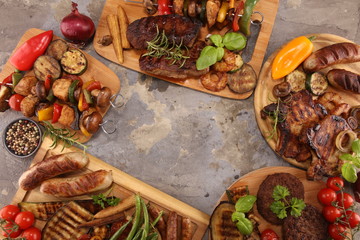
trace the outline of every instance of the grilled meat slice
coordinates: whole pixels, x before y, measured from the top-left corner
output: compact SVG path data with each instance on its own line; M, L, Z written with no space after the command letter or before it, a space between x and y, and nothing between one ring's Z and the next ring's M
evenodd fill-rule
M181 43L187 47L191 47L194 43L197 38L201 26L201 22L196 19L192 19L178 15L173 14L169 15L165 15L153 16L146 17L136 20L129 25L127 31L127 38L132 46L137 49L147 49L147 42L153 40L156 36L158 32L161 33L164 31L170 43L174 42L179 45Z
M148 56L141 56L139 60L139 65L141 70L156 75L178 79L182 79L190 77L199 77L207 73L210 70L207 68L203 70L196 70L196 60L200 54L203 47L205 47L205 43L201 41L197 41L194 45L190 50L188 54L189 57L181 67L183 60L174 63L174 59L168 59L164 56L159 58Z

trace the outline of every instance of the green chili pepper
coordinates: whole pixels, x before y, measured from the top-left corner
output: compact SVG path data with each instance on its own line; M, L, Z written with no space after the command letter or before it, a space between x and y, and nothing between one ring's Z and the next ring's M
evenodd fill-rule
M136 232L138 231L139 223L141 220L141 200L139 195L135 195L135 218L133 223L132 228L129 234L126 239L127 240L132 240Z
M90 105L93 104L93 100L91 95L89 91L87 89L83 89L83 91L85 98L86 102Z
M23 74L19 72L14 72L12 75L12 80L13 88L18 84L23 77Z
M76 88L79 82L79 80L76 80L72 82L69 88L69 99L71 103L76 104L76 102L74 94Z
M240 25L240 31L244 33L247 36L251 35L250 34L251 14L252 16L253 10L255 6L259 0L246 0L244 7L244 12L242 18L241 16Z
M119 238L122 233L126 228L132 220L132 218L131 218L127 221L129 222L127 222L116 231L109 240L115 240Z

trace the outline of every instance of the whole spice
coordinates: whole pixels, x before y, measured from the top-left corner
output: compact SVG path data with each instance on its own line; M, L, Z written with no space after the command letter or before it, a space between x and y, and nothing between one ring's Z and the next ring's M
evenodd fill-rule
M40 143L41 140L40 135L40 131L37 125L31 121L25 120L18 120L8 127L5 134L5 143L7 148L14 154L20 156L26 156L31 154L37 147Z
M279 79L287 75L298 67L312 52L314 47L312 41L313 38L308 38L304 36L301 36L294 39L289 42L278 52L273 61L272 66L272 77L274 80Z

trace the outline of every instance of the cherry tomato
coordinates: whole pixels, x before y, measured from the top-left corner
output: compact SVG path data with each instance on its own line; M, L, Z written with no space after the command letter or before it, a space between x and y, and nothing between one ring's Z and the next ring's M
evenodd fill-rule
M346 228L342 224L332 223L333 224L329 224L328 228L328 232L333 239L336 240L341 240L345 239L345 237L340 235L341 234L346 234Z
M9 99L9 105L11 108L12 109L16 111L21 111L20 106L21 101L25 98L21 95L19 94L16 94L12 95Z
M350 194L346 193L338 193L337 196L337 201L338 205L345 208L346 209L347 209L353 205L354 203L354 199Z
M19 236L20 235L22 231L15 223L11 222L8 222L4 225L3 226L2 235L5 237L15 238Z
M329 188L324 188L319 191L317 196L320 203L321 203L326 206L330 206L332 202L336 201L336 193L333 189Z
M261 234L261 240L279 240L279 238L277 234L271 229L268 229L264 230Z
M20 211L20 210L17 206L13 205L7 205L1 209L0 218L4 219L8 221L12 220L13 221L14 221L16 216Z
M329 177L327 180L327 187L333 189L334 191L338 191L344 186L344 182L342 178L340 177Z
M38 228L35 227L31 227L27 229L22 233L22 237L26 239L27 240L41 240L42 237L41 232Z
M322 212L324 217L327 221L332 223L336 221L336 219L341 217L342 215L340 209L337 208L333 206L325 206Z
M15 223L18 224L21 229L26 229L32 226L34 222L34 214L32 212L28 211L23 211L18 214L15 219Z
M349 222L350 227L353 228L354 228L358 226L360 222L360 215L355 212L349 210L347 211L346 212L347 218L345 217L341 219L341 220L345 222Z

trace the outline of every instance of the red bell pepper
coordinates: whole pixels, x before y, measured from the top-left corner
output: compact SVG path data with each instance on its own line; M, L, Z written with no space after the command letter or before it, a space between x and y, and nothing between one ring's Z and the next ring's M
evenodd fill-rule
M90 108L88 107L90 107L85 98L85 96L83 92L82 91L79 98L78 107L79 111L83 112L84 111L88 109Z
M52 40L53 35L53 31L49 29L49 31L44 32L33 37L28 40L20 46L10 58L10 63L17 69L21 71L27 71L31 69L32 68L35 61L39 56L43 55L48 46Z
M169 7L170 3L170 1L168 0L158 0L158 15L166 15L171 14L171 11Z
M240 30L239 21L240 16L239 18L240 13L244 8L244 3L242 0L237 7L235 11L233 20L232 24L232 28L234 32L236 32Z
M95 89L99 89L100 91L101 87L101 83L99 81L95 81L93 82L86 87L86 91L87 90L90 92Z
M0 86L3 85L12 85L12 77L13 73L12 73L1 82Z
M44 83L46 91L47 91L48 93L51 88L52 79L51 75L48 75L45 80L45 83Z
M60 118L63 106L59 104L55 103L54 104L53 115L52 119L52 123L54 123L58 122L59 117Z

